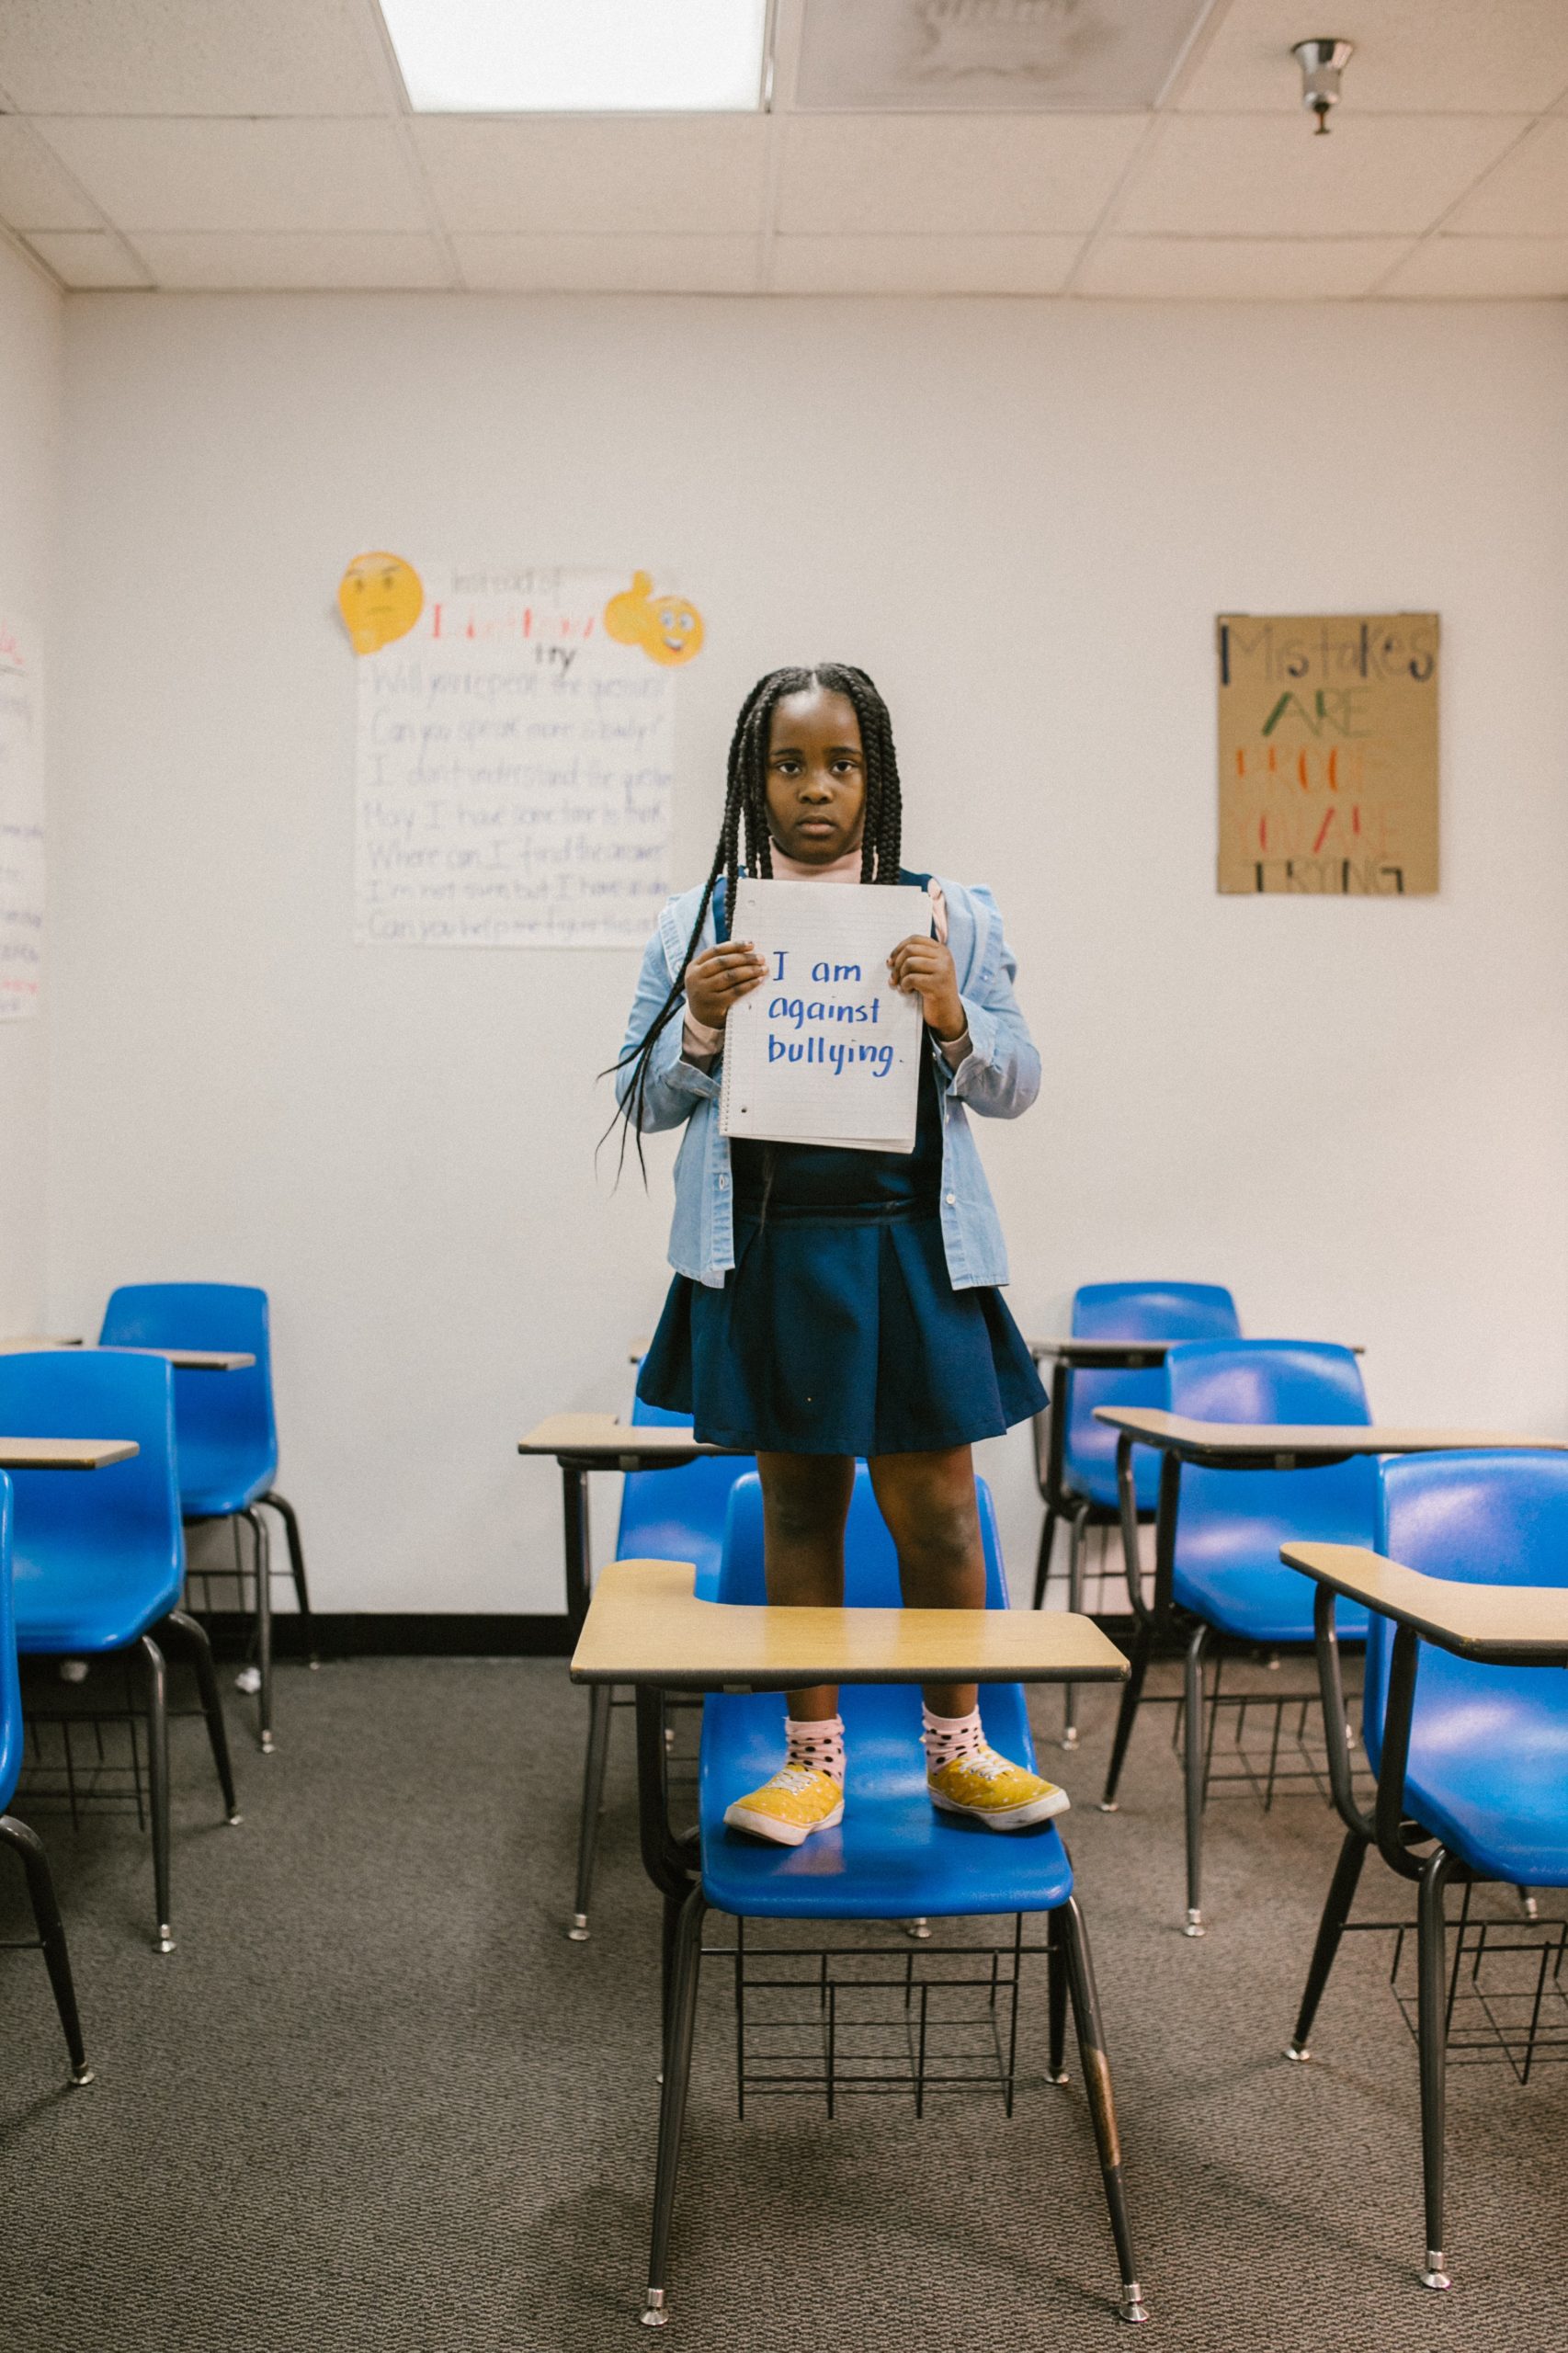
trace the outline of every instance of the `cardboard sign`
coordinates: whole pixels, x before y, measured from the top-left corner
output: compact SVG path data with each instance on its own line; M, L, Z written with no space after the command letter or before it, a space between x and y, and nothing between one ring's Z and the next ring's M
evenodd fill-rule
M893 988L886 960L901 940L931 930L931 903L920 888L757 881L744 878L738 882L731 938L754 941L769 968L765 983L733 1006L726 1020L720 1108L722 1131L729 1136L909 1153L915 1142L920 1055L926 1051L921 1000Z
M1218 618L1220 822L1218 889L1223 893L1281 892L1395 896L1436 893L1438 887L1437 714L1439 620L1434 612L1371 616L1286 617L1224 615Z

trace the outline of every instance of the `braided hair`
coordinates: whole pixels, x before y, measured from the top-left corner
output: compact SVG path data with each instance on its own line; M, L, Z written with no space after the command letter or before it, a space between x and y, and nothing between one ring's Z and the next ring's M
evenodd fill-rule
M889 711L871 678L857 666L824 662L811 667L786 667L768 673L750 690L738 715L728 753L726 797L718 844L679 969L665 998L642 1038L632 1042L611 1068L631 1075L619 1086L622 1165L630 1131L644 1171L642 1133L650 1067L657 1040L684 1001L686 972L698 949L705 919L722 875L726 884L719 937L728 938L740 870L765 880L772 877L771 839L767 821L767 789L772 716L780 700L817 687L844 696L855 709L861 736L865 787L860 881L896 885L901 871L902 793Z

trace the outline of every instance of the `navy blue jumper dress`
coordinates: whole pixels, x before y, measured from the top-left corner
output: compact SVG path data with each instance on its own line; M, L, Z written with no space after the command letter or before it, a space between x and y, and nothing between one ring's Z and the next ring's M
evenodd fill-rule
M916 1142L911 1154L732 1139L735 1262L721 1289L676 1275L638 1380L638 1394L652 1404L693 1416L698 1438L742 1450L866 1457L948 1448L991 1437L1041 1410L1048 1400L1028 1350L996 1288L954 1290L949 1275L940 1221L942 1111L928 1040L920 1068ZM928 877L904 872L900 881L924 887Z

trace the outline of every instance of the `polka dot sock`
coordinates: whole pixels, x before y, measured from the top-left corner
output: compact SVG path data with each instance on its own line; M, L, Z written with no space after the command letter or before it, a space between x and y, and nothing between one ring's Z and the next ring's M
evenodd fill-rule
M986 1745L978 1706L965 1717L943 1718L923 1705L923 1742L926 1754L928 1774L936 1772L957 1759L970 1756Z
M833 1778L842 1788L846 1778L845 1727L841 1715L831 1719L801 1721L786 1717L788 1743L787 1766L820 1771Z

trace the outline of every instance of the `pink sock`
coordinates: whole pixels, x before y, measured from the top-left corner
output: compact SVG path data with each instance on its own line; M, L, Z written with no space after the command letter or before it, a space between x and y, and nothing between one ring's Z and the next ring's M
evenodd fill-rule
M940 1717L923 1705L923 1727L922 1739L926 1754L928 1774L938 1770L957 1759L971 1755L986 1745L978 1706L966 1716L955 1718Z
M845 1727L841 1715L824 1720L797 1720L786 1717L788 1745L786 1766L822 1771L843 1786L846 1777Z

